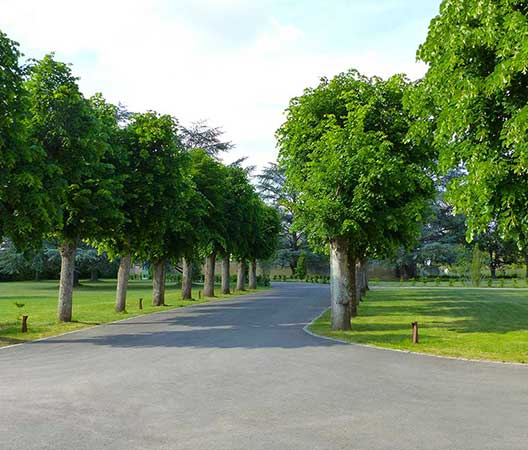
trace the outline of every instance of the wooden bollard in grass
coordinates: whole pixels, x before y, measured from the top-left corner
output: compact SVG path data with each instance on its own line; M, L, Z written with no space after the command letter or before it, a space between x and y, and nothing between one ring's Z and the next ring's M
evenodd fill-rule
M418 324L418 322L413 322L411 323L412 329L412 343L415 344L419 343Z
M21 331L22 333L26 333L27 331L27 323L28 315L22 315L22 320Z
M201 299L201 290L198 290L198 299Z
M143 303L143 298L139 298L139 304L138 302L139 310L142 310L143 308L142 301Z

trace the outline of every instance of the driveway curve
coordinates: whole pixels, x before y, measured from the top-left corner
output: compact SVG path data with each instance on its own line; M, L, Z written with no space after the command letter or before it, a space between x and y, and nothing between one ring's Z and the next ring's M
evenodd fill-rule
M178 309L106 325L62 336L0 350L0 449L11 450L95 450L102 449L123 450L178 449L193 450L336 450L340 449L381 450L504 450L528 448L528 367L453 360L338 343L308 335L301 329L328 305L328 286L277 283L272 290L244 297Z

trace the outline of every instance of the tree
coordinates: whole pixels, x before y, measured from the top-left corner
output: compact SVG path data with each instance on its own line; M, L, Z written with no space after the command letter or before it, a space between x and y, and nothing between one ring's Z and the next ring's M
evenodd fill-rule
M132 257L142 260L151 260L153 267L153 304L159 306L164 305L165 267L168 260L181 255L185 247L183 236L189 228L187 210L190 206L192 187L189 174L189 156L185 151L178 137L178 122L172 117L151 111L146 113L137 113L130 116L128 125L123 132L123 144L126 154L119 169L124 175L124 194L123 211L125 218L121 226L107 243L114 253L121 256L116 303L116 310L124 310L126 295L126 287Z
M304 95L291 100L286 121L277 133L280 151L279 160L286 173L288 186L300 194L295 209L295 228L303 230L313 248L322 251L330 251L332 314L332 328L344 330L350 329L350 317L357 307L356 276L355 269L356 261L368 256L379 257L393 252L400 246L410 245L418 234L427 199L432 196L433 186L429 171L431 160L427 147L417 145L406 139L411 120L403 107L404 94L410 87L403 76L394 76L387 80L365 77L353 70L329 80L323 78L318 87L305 90Z
M42 235L49 230L51 205L49 196L42 188L42 180L45 168L44 161L45 154L37 147L30 145L27 132L28 102L24 87L23 70L19 64L20 53L17 44L0 31L0 181L0 237L9 235L19 248L36 247L40 246Z
M192 246L190 246L191 251L205 255L204 285L204 295L210 297L214 296L215 271L216 255L225 248L225 238L227 231L227 216L230 212L225 210L225 201L226 188L225 184L226 174L226 168L212 157L203 149L190 150L191 160L191 176L196 189L201 199L201 206L200 211L193 215L195 223L192 228L194 237Z
M250 264L249 271L249 281L248 285L250 289L257 289L257 260L265 260L271 258L276 251L278 243L279 234L281 230L281 223L278 211L272 206L266 205L260 198L256 197L254 204L255 212L253 216L254 220L249 250L249 260Z
M222 293L229 293L229 264L232 255L238 263L237 284L237 290L241 290L245 289L245 274L247 267L247 260L250 254L250 242L253 230L252 226L254 218L254 209L253 207L256 196L255 190L249 180L248 171L237 164L232 164L226 167L226 196L225 209L228 213L227 216L226 233L224 241L224 246L222 250Z
M528 41L528 7L525 1L467 0L449 0L442 3L439 15L431 21L427 38L418 50L418 58L429 65L428 72L413 96L412 103L417 122L413 131L413 139L431 144L439 151L441 167L445 170L454 167L462 167L463 171L449 185L449 199L455 206L456 211L467 215L468 240L484 231L495 220L500 236L509 235L515 237L521 246L525 245L528 234L528 178L526 172L528 153Z
M193 122L189 128L181 127L180 134L181 141L184 147L189 150L200 149L213 158L217 158L220 153L227 152L235 146L230 142L221 140L224 133L222 129L218 127L209 127L205 121Z
M300 232L293 228L294 210L294 206L297 202L298 194L295 192L287 189L286 182L285 169L280 167L275 163L269 163L257 177L257 183L256 187L261 197L267 202L277 208L279 212L281 221L282 228L277 258L280 265L287 265L290 269L293 275L295 275L299 257L302 252L307 253L309 250L305 240Z
M301 253L299 257L295 274L301 279L302 279L306 278L307 274L306 259L306 253L302 252Z
M29 130L32 145L45 154L47 167L44 187L55 203L51 232L60 241L61 263L58 315L59 321L72 321L72 299L76 249L82 239L96 239L114 229L121 218L119 210L119 195L114 195L121 187L113 166L106 161L108 147L94 111L90 104L79 91L76 79L67 65L54 60L52 55L47 55L40 61L34 61L29 68L29 78L26 84L30 107Z

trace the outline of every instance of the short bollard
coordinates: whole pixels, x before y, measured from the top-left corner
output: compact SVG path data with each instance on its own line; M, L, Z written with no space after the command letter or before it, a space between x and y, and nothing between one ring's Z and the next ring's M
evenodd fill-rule
M412 325L412 343L415 344L419 343L418 324L418 322L412 322L411 327Z
M201 290L199 290L198 293L198 299L201 299Z
M139 310L142 310L143 308L142 301L143 303L143 298L139 298L139 302L138 307L139 305Z
M22 327L21 329L22 333L26 333L27 331L27 323L28 315L22 315Z

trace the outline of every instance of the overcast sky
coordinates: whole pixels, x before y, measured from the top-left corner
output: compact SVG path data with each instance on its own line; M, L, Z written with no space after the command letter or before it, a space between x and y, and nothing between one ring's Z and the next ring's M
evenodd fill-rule
M247 155L251 163L260 166L276 158L274 133L284 119L283 113L291 97L301 94L305 87L316 85L321 76L332 76L353 67L368 75L388 76L394 73L406 73L413 79L421 76L425 69L414 61L416 49L425 38L429 21L438 13L439 0L141 0L0 0L0 28L12 39L18 41L26 57L39 58L52 50L61 61L72 63L74 72L80 79L81 90L88 96L100 91L112 103L121 102L132 111L154 110L174 115L183 125L205 118L211 126L221 126L236 147L224 160L229 161Z

